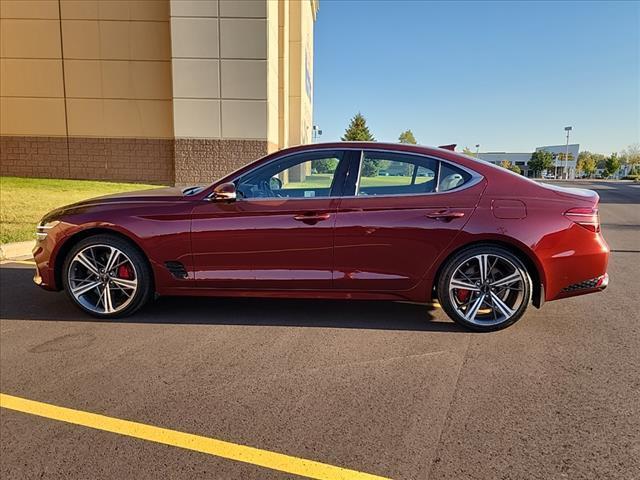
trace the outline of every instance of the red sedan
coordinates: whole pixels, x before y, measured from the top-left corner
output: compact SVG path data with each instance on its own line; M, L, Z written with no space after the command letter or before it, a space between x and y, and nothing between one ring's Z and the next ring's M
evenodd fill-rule
M38 224L34 255L37 265L35 283L48 290L65 290L72 301L85 312L104 319L132 314L156 295L241 296L401 300L427 303L436 297L450 318L473 330L489 331L506 327L521 318L530 303L539 308L544 302L603 290L607 285L608 247L600 231L597 193L588 190L558 187L537 183L501 168L445 149L406 145L358 142L305 145L273 153L206 187L158 189L96 198L52 211Z

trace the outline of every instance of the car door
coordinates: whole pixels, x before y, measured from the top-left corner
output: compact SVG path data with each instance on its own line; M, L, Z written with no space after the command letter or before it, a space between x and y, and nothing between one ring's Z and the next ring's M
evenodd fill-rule
M334 267L334 288L340 290L396 291L412 289L423 278L441 251L445 249L468 220L476 205L484 187L478 175L449 163L421 155L383 151L368 150L362 152L357 164L357 180L339 205L335 228Z
M333 230L337 212L339 192L343 186L344 174L343 152L334 150L302 152L278 158L254 169L236 179L237 200L232 202L204 202L193 210L192 245L196 280L199 287L222 289L283 289L322 290L331 288L333 264Z

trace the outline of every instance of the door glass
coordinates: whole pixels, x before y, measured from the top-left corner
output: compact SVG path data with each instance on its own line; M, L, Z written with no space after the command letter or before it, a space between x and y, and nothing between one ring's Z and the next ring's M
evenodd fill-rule
M443 192L455 189L463 185L471 178L470 174L454 166L442 161L438 189L439 192Z
M331 195L337 170L341 160L341 154L337 152L311 152L288 157L275 161L246 174L237 181L237 189L241 198L303 198L326 197Z
M435 191L437 161L429 158L403 154L380 152L365 152L360 170L358 196L381 195L395 195L429 193Z

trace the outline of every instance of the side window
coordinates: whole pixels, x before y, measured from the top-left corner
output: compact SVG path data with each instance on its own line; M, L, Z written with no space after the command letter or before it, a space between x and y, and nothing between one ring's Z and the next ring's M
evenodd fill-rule
M357 196L384 195L395 195L429 193L435 191L437 165L437 161L429 158L403 154L371 151L364 153L361 163Z
M342 152L328 151L326 152L306 152L276 160L247 173L236 181L236 186L240 198L302 198L325 197L330 196L337 176L338 168L342 160Z
M459 187L465 184L471 178L470 174L454 166L444 162L441 162L441 168L439 177L438 190L440 192L445 192Z

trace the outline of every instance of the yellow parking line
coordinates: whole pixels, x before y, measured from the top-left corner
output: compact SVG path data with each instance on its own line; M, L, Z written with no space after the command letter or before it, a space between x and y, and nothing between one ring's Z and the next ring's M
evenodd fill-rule
M278 453L215 439L96 414L48 404L0 393L0 407L78 425L199 452L305 477L316 479L330 479L379 480L385 478L378 476Z

